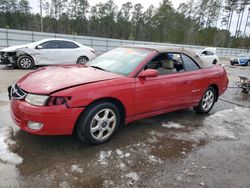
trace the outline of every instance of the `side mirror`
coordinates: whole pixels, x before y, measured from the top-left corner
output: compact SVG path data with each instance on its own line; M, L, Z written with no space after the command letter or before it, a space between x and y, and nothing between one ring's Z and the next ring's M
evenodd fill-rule
M43 49L42 45L38 45L37 47L36 45L36 49Z
M157 77L159 73L158 72L157 70L153 69L146 69L146 70L141 72L138 76L140 78L153 77Z

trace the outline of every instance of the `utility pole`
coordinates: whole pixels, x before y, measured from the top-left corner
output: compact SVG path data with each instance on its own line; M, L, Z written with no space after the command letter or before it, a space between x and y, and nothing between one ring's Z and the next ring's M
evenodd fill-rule
M43 10L42 0L38 0L40 1L40 24L41 32L43 32L43 18L42 11L43 13L42 8Z

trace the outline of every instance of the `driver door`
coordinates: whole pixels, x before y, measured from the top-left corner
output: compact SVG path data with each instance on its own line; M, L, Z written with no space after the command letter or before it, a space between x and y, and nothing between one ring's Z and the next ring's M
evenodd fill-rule
M171 53L172 61L176 63L174 67L170 66L173 70L153 78L135 78L135 98L134 102L135 110L135 115L139 115L141 114L159 112L168 110L172 110L191 106L195 102L195 98L193 92L197 85L195 81L198 77L193 74L188 72L184 69L183 62L176 62L177 60L179 61L183 59L179 54L175 54ZM150 68L154 68L151 66ZM157 70L159 68L155 68Z
M53 64L57 64L63 61L62 56L61 50L60 48L60 44L55 40L51 40L53 41L48 41L43 43L39 45L38 44L39 48L37 48L37 50L38 53L36 57L37 57L37 60L38 64L43 64L48 65Z

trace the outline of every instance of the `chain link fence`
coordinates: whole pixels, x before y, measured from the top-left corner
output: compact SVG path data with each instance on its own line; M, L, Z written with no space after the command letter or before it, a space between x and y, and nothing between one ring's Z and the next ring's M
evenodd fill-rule
M178 47L182 47L189 48L197 50L201 50L205 48L205 46L187 45L167 43L146 42L142 41L138 41L126 40L106 38L94 37L85 36L71 35L53 33L35 32L30 31L18 30L0 28L0 48L8 47L15 45L20 45L36 41L47 38L62 38L76 41L84 45L89 46L93 48L99 52L104 52L119 46L128 45L148 45L155 46ZM227 48L223 48L217 47L217 55L220 57L232 57L236 56L241 53L245 53L248 51L245 49Z

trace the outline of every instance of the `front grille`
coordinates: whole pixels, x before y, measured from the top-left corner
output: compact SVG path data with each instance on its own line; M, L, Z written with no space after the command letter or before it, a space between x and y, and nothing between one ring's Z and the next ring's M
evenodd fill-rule
M20 88L17 84L15 84L11 86L10 95L12 97L18 99L24 99L27 94L27 93Z

